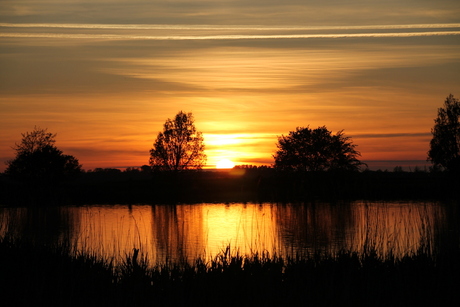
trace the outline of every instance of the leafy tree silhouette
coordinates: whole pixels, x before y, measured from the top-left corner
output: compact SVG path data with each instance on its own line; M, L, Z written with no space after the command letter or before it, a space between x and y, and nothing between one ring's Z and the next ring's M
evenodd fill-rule
M311 129L308 127L298 127L295 131L291 131L288 136L281 135L278 139L277 147L278 149L274 156L276 169L284 170L307 171L344 170L354 171L359 170L359 167L364 164L358 160L360 153L355 150L356 145L352 144L350 137L344 136L343 130L338 132L334 135L324 126L316 129Z
M16 157L12 160L6 162L8 166L5 173L12 178L20 181L27 182L35 181L41 183L41 185L52 183L56 183L73 177L81 171L81 166L76 158L70 155L64 155L62 151L55 146L55 138L56 134L49 133L46 128L45 130L35 126L32 132L23 133L21 142L13 147L16 152Z
M446 99L444 103L444 107L438 108L438 117L434 120L435 124L431 132L433 136L430 142L430 149L428 152L428 161L432 162L435 168L443 168L456 173L460 172L460 102L451 93Z
M197 131L194 124L194 119L192 113L185 113L181 111L172 119L167 119L164 125L163 132L159 132L153 147L150 151L150 159L149 163L153 170L166 171L171 171L176 172L188 169L201 169L206 161L206 156L204 153L205 144L204 146L202 133Z

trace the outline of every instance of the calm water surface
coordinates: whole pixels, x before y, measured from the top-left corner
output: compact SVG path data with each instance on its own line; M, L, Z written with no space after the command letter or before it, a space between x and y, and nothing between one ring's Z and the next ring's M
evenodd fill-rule
M228 246L242 254L266 251L283 255L306 255L317 252L336 253L344 249L362 253L367 248L375 248L380 257L386 257L392 254L398 257L414 253L421 249L428 253L432 253L441 246L443 235L459 234L457 221L452 222L446 205L432 202L353 202L338 204L321 203L313 204L244 204L240 203L226 204L212 204L148 205L132 205L68 207L42 209L20 208L0 208L0 235L27 237L41 244L66 243L78 251L83 251L117 259L131 252L133 248L140 248L153 263L186 258L193 260L196 256L207 257L215 255Z

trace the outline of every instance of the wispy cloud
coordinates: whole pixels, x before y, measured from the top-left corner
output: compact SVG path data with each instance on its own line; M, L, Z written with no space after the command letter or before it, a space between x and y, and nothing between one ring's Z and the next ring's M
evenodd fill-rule
M71 34L49 33L0 33L0 38L47 38L70 39L96 39L119 40L238 40L261 39L303 39L326 38L378 38L401 37L445 36L460 35L460 31L439 31L437 32L417 32L395 33L366 33L344 34L302 34L270 35L219 35L191 36L177 35L154 36L148 35L127 35L105 34Z
M431 136L431 133L427 133L423 132L424 133L394 133L374 134L363 134L353 135L353 137L362 138L386 138L413 137L427 137Z
M394 25L354 26L240 26L188 25L192 20L169 19L167 25L64 23L0 23L1 64L0 103L5 113L0 145L0 157L12 156L10 145L17 142L16 136L37 124L48 128L62 136L62 147L66 153L75 155L86 168L148 164L148 151L165 120L181 110L194 112L197 128L204 133L209 165L224 157L240 164L273 163L272 155L276 149L277 136L285 134L299 126L315 127L325 125L334 132L343 129L359 147L364 160L385 160L424 159L437 106L456 86L454 73L458 71L460 23L418 24L399 25L399 21L383 20ZM56 20L43 18L22 20ZM210 18L198 22L213 22Z
M352 26L317 26L313 27L299 26L274 27L270 26L221 26L199 25L140 25L130 24L126 25L108 24L24 24L0 23L0 27L7 29L27 29L34 30L34 32L20 32L13 31L0 33L0 37L7 38L43 38L66 39L93 39L116 40L245 40L266 39L270 40L279 39L304 39L327 38L373 38L443 36L460 35L460 24L420 24L398 25L374 25ZM66 30L74 30L72 29L92 30L107 30L111 33L66 33ZM58 33L37 32L41 29L55 29ZM141 31L134 33L117 33L119 30ZM208 34L202 34L205 30ZM372 33L367 31L374 30ZM268 34L259 34L263 32Z
M366 25L344 26L278 26L262 25L248 26L244 25L240 26L226 25L185 25L135 24L71 24L49 23L0 23L0 27L19 28L58 28L81 29L125 29L148 30L220 30L246 30L275 31L304 30L367 30L378 29L382 30L393 29L432 29L455 28L460 28L460 23L432 24L418 24L396 25Z

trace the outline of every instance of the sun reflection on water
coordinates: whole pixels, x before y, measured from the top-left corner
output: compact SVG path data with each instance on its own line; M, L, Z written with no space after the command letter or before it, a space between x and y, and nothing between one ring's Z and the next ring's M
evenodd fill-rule
M318 203L314 204L245 204L241 203L223 204L200 204L156 205L63 207L56 211L44 213L37 209L19 208L0 208L0 236L18 236L31 238L45 244L58 244L69 241L75 250L103 256L116 262L132 252L133 248L139 248L148 258L151 264L188 259L192 261L198 257L209 259L229 247L233 253L242 255L265 252L286 256L309 255L317 252L332 254L345 250L360 253L375 251L379 257L400 257L421 251L432 255L440 243L436 240L452 231L456 225L448 225L444 206L438 203L404 202L381 203L363 202L354 202L342 204Z

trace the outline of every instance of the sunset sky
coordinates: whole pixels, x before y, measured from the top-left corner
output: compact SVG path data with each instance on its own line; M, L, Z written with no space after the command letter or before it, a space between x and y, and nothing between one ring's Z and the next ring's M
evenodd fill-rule
M13 145L21 140L21 134L38 126L57 134L57 148L78 158L85 169L100 167L130 167L148 164L149 150L167 118L172 118L180 110L194 113L196 129L203 132L209 168L227 158L237 164L272 165L278 136L301 127L325 126L334 133L343 129L346 136L350 136L370 168L392 169L396 165L406 166L425 165L434 119L448 94L460 99L460 0L358 0L354 1L312 0L261 1L179 0L158 1L146 0L6 0L0 3L0 172L6 168L5 161L14 157Z

